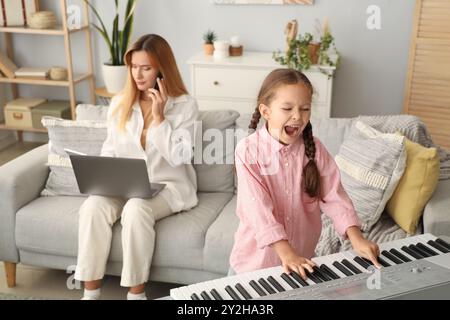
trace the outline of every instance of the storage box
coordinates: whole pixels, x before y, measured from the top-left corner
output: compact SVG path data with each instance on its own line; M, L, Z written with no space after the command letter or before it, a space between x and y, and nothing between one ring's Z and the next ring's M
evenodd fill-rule
M31 109L46 101L46 99L34 98L20 98L15 100L14 100L7 103L4 109L5 115L5 124L8 126L23 128L32 128L32 118L31 113Z
M53 101L48 101L43 103L36 107L31 110L32 118L32 122L33 128L40 129L44 128L41 122L42 116L49 116L66 119L71 119L71 108L70 101L55 100Z

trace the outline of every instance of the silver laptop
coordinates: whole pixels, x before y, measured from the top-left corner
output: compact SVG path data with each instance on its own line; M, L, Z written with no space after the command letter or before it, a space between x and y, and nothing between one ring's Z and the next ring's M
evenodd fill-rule
M117 197L121 197L126 199L135 198L147 199L156 196L165 186L165 184L151 183L149 179L145 160L141 159L123 158L94 156L90 156L72 153L66 150L69 155L78 185L80 192L84 194Z

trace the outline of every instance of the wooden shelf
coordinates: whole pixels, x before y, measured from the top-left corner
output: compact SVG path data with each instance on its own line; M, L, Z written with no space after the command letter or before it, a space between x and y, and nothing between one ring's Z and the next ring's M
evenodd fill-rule
M19 131L33 132L42 133L47 133L47 130L45 129L26 128L20 127L8 126L4 123L0 123L0 129L6 130Z
M63 26L57 26L53 29L37 29L26 27L0 27L0 32L9 33L34 34L47 35L53 35L60 36L65 34L65 32L62 27ZM89 28L89 26L84 25L86 26L83 26L79 29L73 29L69 30L69 33L73 33L81 31Z
M95 91L96 96L98 96L104 98L112 98L115 94L108 92L105 87L98 87L100 88L96 88Z
M22 77L12 78L0 77L0 83L4 83L25 84L35 85L56 86L61 86L66 87L70 86L70 85L69 81L65 80L66 81L60 81L48 79L30 78ZM75 84L87 79L93 77L93 73L87 73L89 74L75 75L74 76L74 82Z

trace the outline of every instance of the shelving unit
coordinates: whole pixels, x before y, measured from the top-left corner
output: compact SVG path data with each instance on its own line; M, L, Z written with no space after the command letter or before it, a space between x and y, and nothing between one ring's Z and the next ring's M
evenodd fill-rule
M75 86L83 81L89 81L90 97L91 103L95 103L95 86L93 70L93 63L91 41L91 35L89 25L89 18L88 5L83 1L83 18L84 24L78 29L69 29L67 25L68 16L67 15L67 0L59 0L62 20L62 24L52 29L34 29L27 27L0 27L0 33L4 33L6 53L9 58L14 61L14 50L11 37L15 34L30 34L48 36L63 36L66 59L66 65L68 72L67 80L63 81L57 81L49 79L23 78L14 78L0 77L0 83L6 83L11 85L11 91L13 99L19 98L19 84L28 85L53 86L68 87L72 119L75 119L75 110L77 101L75 91ZM88 70L86 74L75 74L73 69L71 45L71 34L84 31L86 43ZM46 132L46 130L29 128L21 128L8 126L0 122L0 129L17 131L19 140L22 141L23 132ZM36 7L39 11L39 1L36 0Z

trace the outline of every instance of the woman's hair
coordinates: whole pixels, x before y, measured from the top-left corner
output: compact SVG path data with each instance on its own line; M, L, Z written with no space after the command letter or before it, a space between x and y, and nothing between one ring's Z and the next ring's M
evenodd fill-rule
M133 53L142 50L148 53L152 66L158 68L165 82L168 96L177 97L188 93L184 84L177 66L175 58L170 46L165 39L158 35L154 34L149 34L141 37L134 43L130 46L124 56L124 60L128 68L128 74L125 87L121 93L122 95L119 105L121 106L113 112L121 111L119 123L119 128L123 130L127 121L131 116L132 108L139 94L137 87L132 75L131 61Z
M311 83L305 75L299 71L292 69L276 69L269 74L265 79L259 92L257 100L257 105L253 114L249 129L256 129L261 117L259 106L262 104L269 106L276 95L277 89L284 85L303 84L309 89L312 96L313 92L313 88ZM320 197L320 192L321 188L320 183L320 175L315 160L316 147L313 139L312 126L309 121L302 133L305 148L305 152L309 160L303 171L303 188L310 197Z

